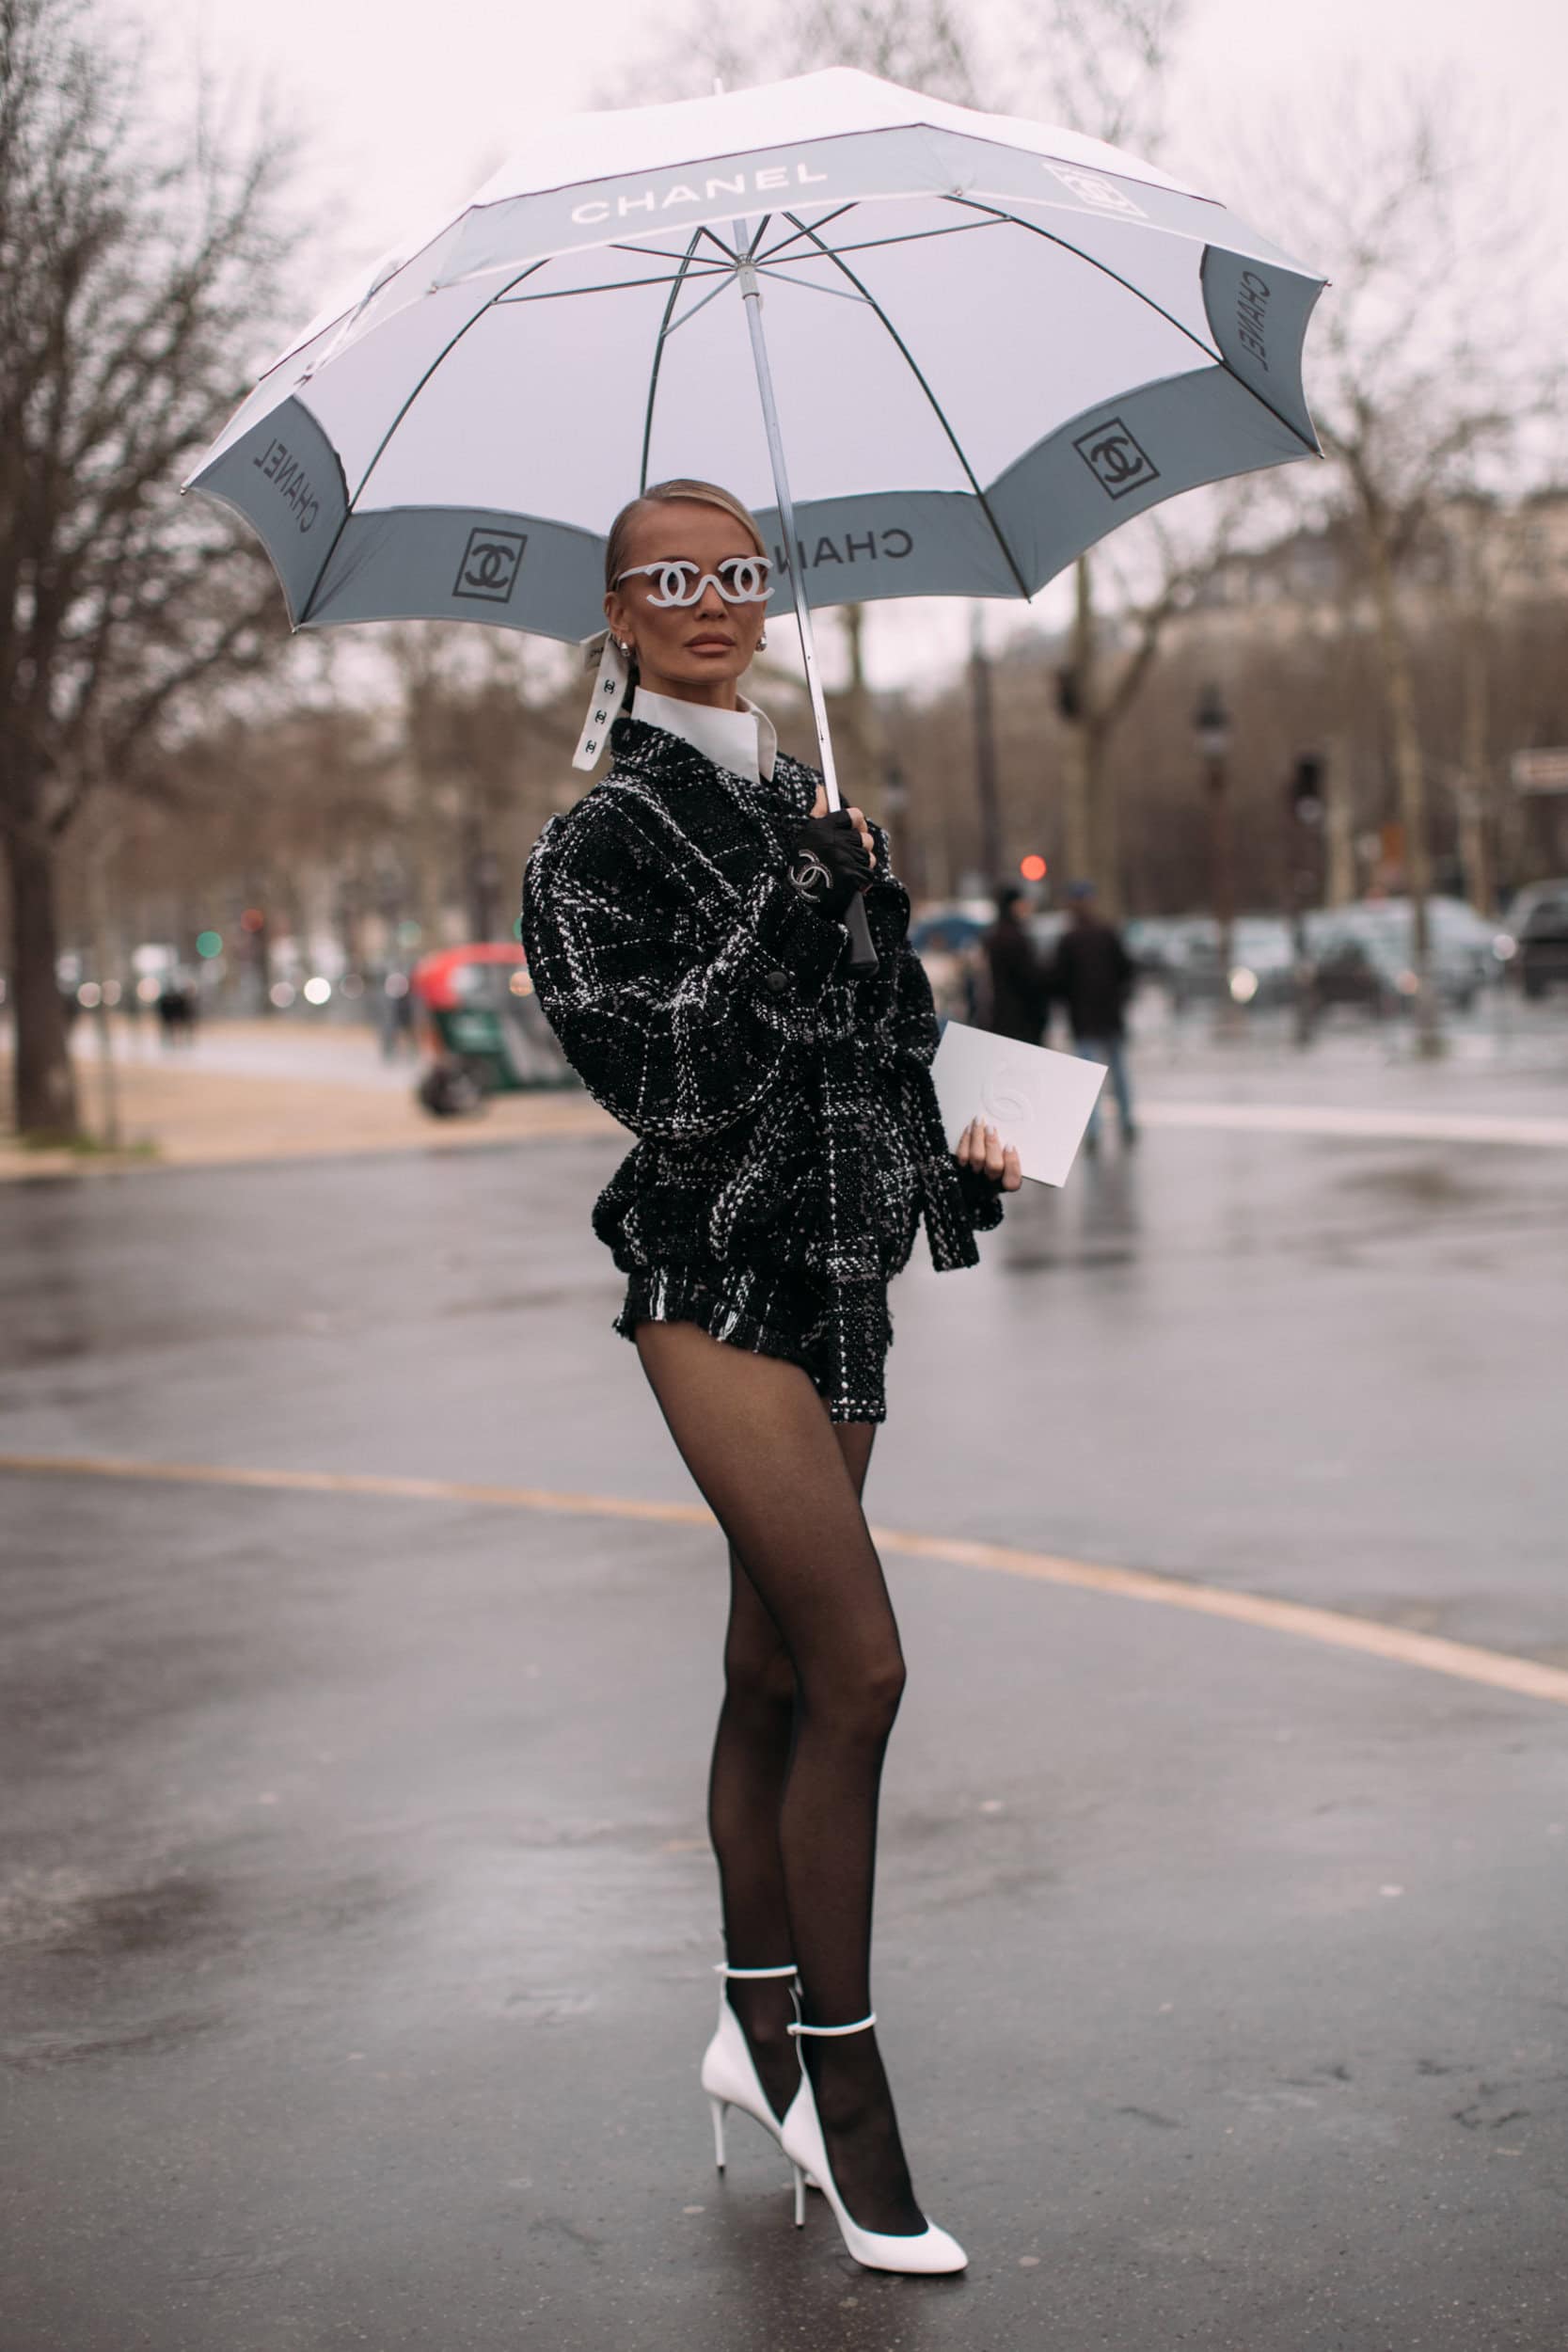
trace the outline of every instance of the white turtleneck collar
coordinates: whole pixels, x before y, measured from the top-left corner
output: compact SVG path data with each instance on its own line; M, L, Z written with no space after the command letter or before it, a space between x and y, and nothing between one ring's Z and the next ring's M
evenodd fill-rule
M772 780L777 746L777 732L764 712L742 696L735 711L654 693L640 686L635 690L630 716L682 738L715 765L755 785Z

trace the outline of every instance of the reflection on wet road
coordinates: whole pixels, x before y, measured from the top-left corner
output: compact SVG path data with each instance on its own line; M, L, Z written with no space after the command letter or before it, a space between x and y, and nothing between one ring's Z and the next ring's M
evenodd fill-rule
M618 1285L585 1225L616 1144L565 1137L502 1152L64 1184L12 1193L1 1267L6 1454L188 1467L191 1478L3 1472L0 1906L4 2153L12 2236L28 2253L0 2286L0 2339L73 2352L532 2343L756 2352L804 2340L847 2351L1195 2343L1309 2352L1362 2342L1558 2352L1568 2328L1560 2244L1568 2073L1561 1973L1568 1830L1560 1705L1196 1606L1132 1606L1140 1572L1469 1644L1564 1673L1563 1161L1547 1150L1151 1126L1133 1159L1103 1155L1063 1197L1022 1199L974 1277L906 1276L867 1508L907 1538L886 1549L912 1673L886 1783L877 1995L920 2189L971 2245L970 2278L936 2293L851 2270L818 2212L798 2236L777 2151L740 2133L720 2183L695 2084L719 1943L702 1797L722 1610L720 1559L625 1345L608 1330ZM1008 1553L1111 1576L979 1572ZM518 1489L592 1499L583 1510L515 1507Z

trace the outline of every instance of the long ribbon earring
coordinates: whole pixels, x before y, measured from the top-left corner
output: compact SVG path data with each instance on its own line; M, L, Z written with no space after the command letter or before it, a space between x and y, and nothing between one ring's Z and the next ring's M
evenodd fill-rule
M598 649L597 665L588 710L572 762L574 769L590 770L595 765L610 728L624 703L630 674L626 656L613 634L607 634ZM595 640L588 640L587 650L595 650Z

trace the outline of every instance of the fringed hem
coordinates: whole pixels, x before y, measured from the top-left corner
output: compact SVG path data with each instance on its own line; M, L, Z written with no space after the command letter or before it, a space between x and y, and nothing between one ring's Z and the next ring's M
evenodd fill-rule
M832 1355L828 1315L819 1313L806 1332L786 1331L755 1311L753 1298L760 1278L749 1267L723 1268L712 1273L678 1266L644 1268L633 1274L612 1329L633 1343L639 1322L691 1322L717 1340L749 1352L796 1363L813 1379L833 1422L883 1422L887 1418L880 1362L859 1364L852 1393L838 1393L836 1384L823 1374L823 1359ZM883 1306L883 1357L892 1341L892 1327Z

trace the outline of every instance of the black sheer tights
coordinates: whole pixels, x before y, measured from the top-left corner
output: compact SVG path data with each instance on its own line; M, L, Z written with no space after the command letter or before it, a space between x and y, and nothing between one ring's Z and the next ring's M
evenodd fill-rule
M905 1680L896 1624L860 1502L875 1425L834 1422L801 1368L724 1344L690 1324L641 1323L635 1336L644 1369L677 1447L730 1543L731 1609L725 1653L726 1682L710 1777L710 1827L720 1868L727 1956L735 1967L797 1963L807 2023L841 2025L866 2016L878 1800L882 1760ZM851 2216L866 2229L904 2234L921 2228L874 2030L838 2040L802 2039L835 2180ZM786 2108L797 2077L787 1983L730 1981L730 1994L776 2113Z

